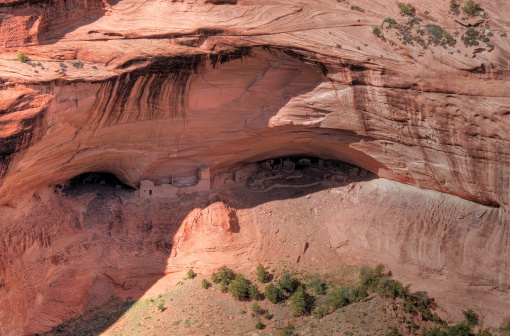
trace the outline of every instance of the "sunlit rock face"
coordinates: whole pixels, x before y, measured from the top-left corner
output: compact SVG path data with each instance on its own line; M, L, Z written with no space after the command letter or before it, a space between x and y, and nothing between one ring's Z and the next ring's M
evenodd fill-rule
M126 184L137 188L142 179L155 180L172 176L183 179L195 176L198 166L209 166L213 176L240 163L299 154L349 162L388 179L457 196L489 206L508 209L510 190L510 99L508 63L510 48L508 36L510 4L506 1L480 1L493 45L465 46L460 39L470 21L452 15L444 1L429 0L413 4L424 25L430 22L460 33L456 47L404 45L393 29L383 28L385 38L376 37L371 30L389 16L405 23L394 2L360 0L355 4L366 11L350 10L352 6L332 0L310 1L205 1L201 0L145 2L122 0L98 1L44 1L0 0L0 205L23 208L24 197L50 185L60 184L84 172L111 172ZM31 244L50 244L43 238L31 233L25 248L14 251L13 240L4 240L6 257L27 253ZM9 228L10 235L24 225L21 220ZM18 62L18 53L25 53L30 63ZM503 223L500 211L491 221ZM1 272L10 264L7 258Z

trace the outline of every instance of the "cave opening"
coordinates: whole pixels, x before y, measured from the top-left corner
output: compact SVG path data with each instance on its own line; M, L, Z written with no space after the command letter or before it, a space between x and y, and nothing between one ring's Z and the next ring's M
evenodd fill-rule
M291 155L288 156L269 158L243 165L237 169L233 169L230 178L237 184L242 184L247 189L252 192L267 192L275 188L282 189L292 189L297 190L310 187L325 188L344 185L354 182L368 179L372 179L375 176L368 171L355 165L342 161L331 159L324 159L319 157L303 155Z
M120 191L133 192L135 189L130 186L123 183L115 174L107 172L85 172L73 177L61 184L57 184L54 189L55 193L61 193L74 196L93 190L110 191Z

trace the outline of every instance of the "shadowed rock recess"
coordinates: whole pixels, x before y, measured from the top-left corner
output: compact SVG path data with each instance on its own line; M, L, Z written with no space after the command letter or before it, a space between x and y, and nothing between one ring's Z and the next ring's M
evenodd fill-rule
M509 317L510 241L510 62L510 2L479 0L483 12L473 18L452 14L446 0L413 1L418 24L400 14L396 2L360 0L347 4L339 1L239 0L136 1L132 0L0 0L0 305L0 335L32 334L47 331L61 322L107 302L110 296L139 298L165 276L185 269L191 263L207 273L223 261L235 264L236 249L258 249L260 256L249 254L254 262L276 255L262 246L272 246L255 212L266 204L294 204L292 199L316 193L330 195L338 190L340 209L323 219L331 246L329 258L344 262L386 262L404 279L423 279L423 290L436 291L448 311L468 306L446 293L454 287L492 315L485 320L495 326ZM263 175L255 170L270 159L298 163L300 158L313 158L313 165L323 161L357 168L356 173L334 173L317 169L310 175ZM417 36L408 39L400 27L407 25L439 25L457 44L431 43L423 47ZM139 198L141 181L148 180L160 186L170 180L181 186L172 199L147 200ZM211 169L211 191L192 193L199 166ZM475 44L462 42L469 28L482 34ZM213 243L206 239L211 232L222 232ZM399 24L383 23L384 18L394 18ZM302 177L302 183L281 185ZM346 240L352 250L341 248ZM320 218L304 216L313 223ZM365 11L352 10L352 3ZM28 61L18 60L22 52Z

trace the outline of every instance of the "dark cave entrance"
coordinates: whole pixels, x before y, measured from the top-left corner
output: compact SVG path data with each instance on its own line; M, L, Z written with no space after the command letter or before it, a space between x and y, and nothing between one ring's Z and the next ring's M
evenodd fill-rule
M73 196L92 191L116 191L133 192L135 189L130 186L123 183L115 174L106 172L85 172L74 177L61 184L57 184L55 187L55 193L60 193Z

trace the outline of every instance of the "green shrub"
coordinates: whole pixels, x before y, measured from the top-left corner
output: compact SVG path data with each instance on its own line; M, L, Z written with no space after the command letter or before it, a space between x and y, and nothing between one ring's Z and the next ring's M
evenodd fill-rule
M442 330L437 327L435 327L429 330L426 326L425 328L422 329L421 336L447 336L446 332Z
M327 315L329 312L329 306L325 305L321 305L312 310L312 316L315 318L320 319Z
M268 319L266 320L271 320L273 317L273 315L268 312L270 311L266 310L265 310L263 314L264 318Z
M228 283L225 281L221 281L220 284L220 290L223 294L224 293L228 292L229 288L229 283Z
M366 11L362 8L358 6L351 6L351 10L355 10L360 12L364 12Z
M463 314L467 323L469 326L473 326L478 325L479 321L479 316L471 309L470 309L466 311L462 311Z
M472 0L468 0L463 8L462 7L463 12L470 16L474 16L478 14L478 13L481 9L480 4L476 3Z
M205 279L202 279L202 283L201 283L203 288L206 289L208 289L210 287L210 283Z
M73 62L72 64L75 68L79 69L83 69L83 64L84 66L83 62L79 61L75 61L77 62Z
M406 4L402 3L398 3L398 6L400 10L400 15L405 16L413 16L415 12L415 10L413 6L409 3Z
M360 270L359 276L360 282L360 286L361 286L368 289L373 287L376 282L377 278L375 274L373 269L368 266L363 266Z
M409 19L407 23L407 25L411 26L412 28L414 25L418 25L419 27L421 20L422 22L421 18L417 17L412 17L414 18ZM384 270L384 266L383 265L379 265L377 266L376 267L376 268L380 266L382 266Z
M397 23L397 21L395 19L391 18L386 18L383 20L383 24L385 23L389 23L391 25L396 25Z
M228 283L230 283L235 277L236 276L233 270L224 265L218 270L218 274L220 281L224 281Z
M462 39L466 47L467 46L475 46L479 45L478 39L479 41L480 37L480 33L475 29L471 27L472 28L467 29L465 33L463 34Z
M21 53L18 53L17 57L18 61L19 61L23 63L25 63L26 62L28 58L26 56L23 52L19 52Z
M211 279L213 283L220 283L221 279L220 281L219 275L215 272L213 272L211 276Z
M250 299L254 300L258 300L260 296L260 293L258 287L254 285L250 285L248 290L249 296Z
M249 289L250 287L250 282L241 274L237 274L239 275L236 275L234 280L229 284L228 289L228 290L235 299L242 301L248 300L250 297Z
M192 270L194 269L189 269L187 273L187 279L193 279L196 277L196 273Z
M266 326L260 321L256 323L255 328L261 330L265 328Z
M264 293L265 298L269 300L271 303L275 304L279 302L282 298L282 294L280 289L276 287L273 283L271 283L265 288Z
M257 267L256 276L257 274L257 279L259 282L266 283L269 281L269 276L264 267L261 263Z
M295 328L294 325L293 325L289 323L285 328L281 329L280 334L282 336L291 336L294 332Z
M431 35L436 38L438 39L442 38L444 32L443 28L437 25L433 24L428 24L426 27Z
M471 331L471 327L465 324L461 323L456 325L455 325L448 328L448 333L444 335L451 336L470 336L472 335Z
M328 304L334 309L336 309L344 307L353 302L353 291L352 287L341 287L336 289L328 295L327 300Z
M453 13L457 15L460 14L460 9L459 11L460 5L458 1L459 0L450 0L450 11Z
M392 327L388 333L387 332L386 336L402 336L402 334L398 331L397 327Z
M296 278L291 276L289 272L284 272L280 278L278 282L279 288L284 291L290 295L292 295L297 289L301 284L299 280Z
M326 293L327 288L327 284L319 278L313 278L309 283L307 287L314 293L312 294L321 295L325 295Z
M163 312L166 308L165 307L165 301L163 300L161 300L157 307L158 310Z
M380 28L379 26L375 26L373 29L373 34L378 37L382 37L382 33Z
M261 315L265 312L264 311L257 302L254 302L251 307L252 311L257 315Z
M403 286L401 282L394 280L385 276L381 278L380 277L376 291L376 292L382 296L387 298L396 299L397 297L404 298L408 296L409 292L407 288Z
M312 307L314 303L314 298L306 292L304 285L300 285L294 293L290 296L291 306L294 316L298 316L310 313Z

